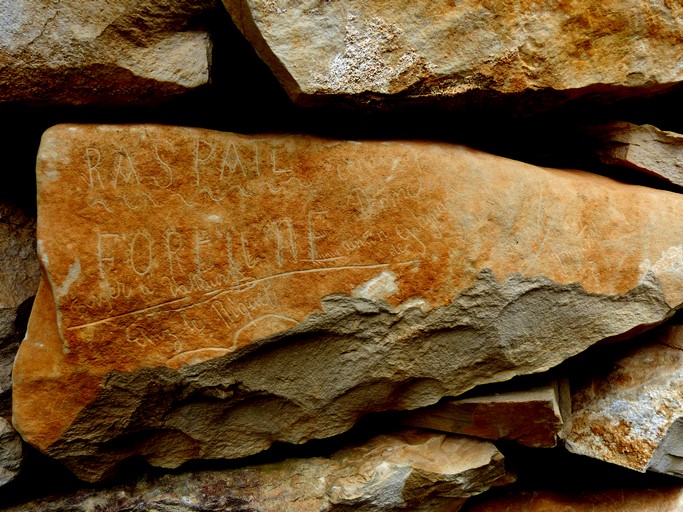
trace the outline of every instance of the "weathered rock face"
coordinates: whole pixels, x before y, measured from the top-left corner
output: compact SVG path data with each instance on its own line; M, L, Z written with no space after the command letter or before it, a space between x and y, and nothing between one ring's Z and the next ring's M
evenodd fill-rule
M511 440L530 447L555 447L559 436L563 436L564 421L570 421L570 410L561 411L561 404L570 398L561 401L559 383L554 383L525 390L510 391L487 395L478 395L462 399L446 400L436 405L411 412L402 418L402 424L410 426L419 427L495 440L500 439ZM563 392L568 395L569 390L564 388Z
M430 99L445 100L471 92L489 96L539 90L562 91L571 96L610 90L610 100L621 94L661 89L681 81L683 72L678 65L662 66L662 62L679 63L683 57L680 35L683 29L683 8L680 3L659 1L645 4L636 0L603 2L599 7L589 1L535 3L526 1L424 1L359 2L345 1L273 2L265 0L223 0L237 25L271 68L292 97L303 103L323 97L342 96L364 102L380 99L384 103Z
M23 459L23 447L20 438L18 434L8 421L0 417L0 487L5 485L13 480L19 473Z
M35 220L13 204L0 202L0 416L9 416L10 410L11 372L14 359L20 341L24 334L31 300L35 295L40 279L40 272L35 247Z
M614 370L606 376L597 376L584 383L572 392L573 427L565 442L570 451L620 465L643 472L649 470L683 477L683 467L681 463L683 436L683 351L677 346L683 339L669 341L667 336L676 335L682 339L683 330L668 329L663 332L664 342L657 340L636 348L614 363Z
M679 222L683 196L622 184L586 173L543 169L455 146L414 142L344 142L294 136L249 137L197 129L144 126L56 126L44 135L38 162L38 246L44 276L14 371L14 423L26 440L69 465L81 478L98 479L127 456L140 455L153 464L172 468L191 458L240 457L266 449L274 441L299 442L339 434L369 411L418 408L481 384L548 369L600 340L663 321L683 302L683 225Z
M503 457L492 444L465 438L407 431L402 433L380 436L359 447L343 449L328 458L290 459L282 462L220 471L191 472L178 475L167 475L157 480L139 483L134 487L118 487L24 504L12 510L51 511L65 510L91 512L94 506L112 512L128 510L183 511L300 512L387 511L457 511L468 497L484 492L491 486L509 483L513 480L505 471Z
M627 166L657 176L677 185L683 187L683 135L660 130L650 125L641 126L624 122L619 122L592 130L602 142L602 146L597 150L602 161L606 163Z
M135 103L150 101L198 87L208 81L209 69L210 40L208 34L197 27L195 18L212 8L213 2L206 0L179 1L175 0L128 0L80 2L76 0L62 0L54 2L24 0L0 2L0 102L16 102L63 105L93 103Z

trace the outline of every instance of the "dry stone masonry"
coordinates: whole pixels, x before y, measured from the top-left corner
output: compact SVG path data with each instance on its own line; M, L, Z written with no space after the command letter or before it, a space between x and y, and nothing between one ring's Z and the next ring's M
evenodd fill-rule
M0 191L0 511L321 512L675 511L683 509L683 358L683 179L681 158L683 83L683 3L666 0L541 2L488 0L352 2L348 0L0 0L0 143L5 181Z
M683 301L681 266L683 227L678 219L683 201L678 194L625 185L586 173L538 168L456 146L415 142L343 142L299 136L243 136L196 129L153 126L65 126L53 127L43 137L38 162L38 248L44 276L14 372L14 423L26 440L63 461L82 478L98 480L122 460L137 453L158 466L174 467L192 458L241 457L267 449L274 440L299 443L344 432L367 412L421 407L481 384L548 369L603 339L664 321Z
M8 421L0 416L0 486L4 486L16 478L20 471L23 460L23 448L21 440L18 434Z

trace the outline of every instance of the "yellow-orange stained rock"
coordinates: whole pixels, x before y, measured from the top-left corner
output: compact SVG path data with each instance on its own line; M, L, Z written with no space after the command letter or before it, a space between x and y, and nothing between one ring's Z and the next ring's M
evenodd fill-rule
M29 442L63 460L85 478L98 478L118 461L137 453L162 466L174 466L195 457L241 457L267 448L275 440L295 442L342 433L367 411L421 407L479 385L549 368L599 340L664 320L683 302L681 195L622 184L582 172L543 169L453 145L418 142L347 142L299 136L244 136L187 128L152 126L64 126L52 128L43 137L38 160L38 249L45 277L15 366L14 423Z

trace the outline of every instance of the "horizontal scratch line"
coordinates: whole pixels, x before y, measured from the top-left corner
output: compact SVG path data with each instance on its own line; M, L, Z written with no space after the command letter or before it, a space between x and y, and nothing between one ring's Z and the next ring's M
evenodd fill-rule
M260 283L279 278L293 275L311 273L330 271L365 269L381 268L393 265L405 265L418 263L419 259L399 262L367 265L351 265L289 271L260 278L254 279L243 285L233 286L224 290L216 289L205 292L201 294L207 299L201 299L189 305L175 309L174 311L180 311L200 305L219 296L230 293L241 292L252 288L256 285ZM67 327L67 330L74 330L106 323L116 319L153 310L180 302L190 300L191 294L175 299L168 300L154 305L98 320L93 322Z

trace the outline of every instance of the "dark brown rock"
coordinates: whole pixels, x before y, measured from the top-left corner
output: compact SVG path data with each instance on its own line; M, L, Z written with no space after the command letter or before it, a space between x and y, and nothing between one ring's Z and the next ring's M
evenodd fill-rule
M32 300L37 290L40 279L40 273L35 246L35 219L17 206L7 202L0 202L0 415L8 418L11 414L10 400L12 367L19 344L25 333L26 325Z
M602 512L679 512L683 503L683 487L664 487L647 489L619 488L579 492L559 492L542 490L507 493L503 496L490 497L483 497L478 503L468 507L462 512Z

